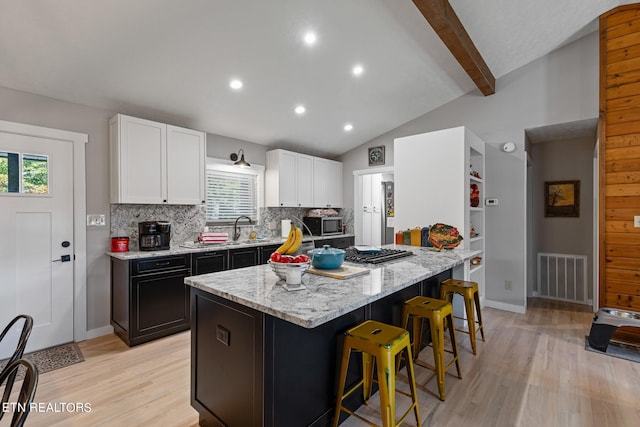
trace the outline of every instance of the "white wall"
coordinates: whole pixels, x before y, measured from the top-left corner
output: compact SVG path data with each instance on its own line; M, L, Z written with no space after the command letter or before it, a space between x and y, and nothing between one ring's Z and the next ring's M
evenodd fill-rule
M344 175L344 199L346 207L353 203L353 191L352 170L367 169L367 147L386 145L387 166L393 165L393 140L399 137L459 126L466 126L487 143L486 161L487 197L499 198L500 205L487 210L487 250L486 291L487 299L510 305L525 307L526 273L525 246L526 212L526 154L524 150L524 133L525 129L598 117L599 67L599 33L594 32L523 67L498 79L496 83L496 94L485 97L475 90L439 108L366 143L342 156ZM497 149L506 141L514 142L518 149L509 155ZM513 291L504 290L504 280L513 280Z
M0 87L0 119L15 122L85 133L89 135L89 141L86 147L86 162L87 214L105 214L107 221L106 227L87 227L87 328L90 336L102 333L110 326L110 260L104 253L110 248L109 197L108 121L116 112L76 104L6 88ZM247 161L264 165L267 147L240 140L207 134L207 155L228 159L229 154L243 147ZM151 117L141 112L122 112L128 114L190 128L190 122L169 117Z

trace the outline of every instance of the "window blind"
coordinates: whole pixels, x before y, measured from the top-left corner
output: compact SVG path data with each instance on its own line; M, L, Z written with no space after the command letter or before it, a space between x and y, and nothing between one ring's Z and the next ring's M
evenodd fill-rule
M233 221L239 216L249 216L253 221L257 222L257 176L253 174L234 172L212 169L207 169L206 176L206 218L207 222L229 223Z

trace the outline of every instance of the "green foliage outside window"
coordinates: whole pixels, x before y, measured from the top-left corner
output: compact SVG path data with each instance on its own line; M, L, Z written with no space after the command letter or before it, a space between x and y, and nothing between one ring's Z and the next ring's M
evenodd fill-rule
M5 157L0 156L0 193L4 193L8 192L8 159Z
M33 194L48 194L48 160L47 156L25 155L22 158L22 192ZM10 174L9 167L9 153L4 153L0 152L0 193L5 193L9 192L9 178Z

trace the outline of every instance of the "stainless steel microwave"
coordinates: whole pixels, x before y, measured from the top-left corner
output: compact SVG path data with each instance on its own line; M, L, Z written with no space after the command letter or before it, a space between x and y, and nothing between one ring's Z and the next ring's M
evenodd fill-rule
M306 226L303 231L306 235L311 231L312 235L317 236L335 235L343 233L343 217L304 217L303 221Z

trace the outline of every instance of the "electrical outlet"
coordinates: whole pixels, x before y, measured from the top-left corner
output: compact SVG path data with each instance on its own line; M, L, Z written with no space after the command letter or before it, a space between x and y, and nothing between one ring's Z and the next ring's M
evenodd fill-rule
M87 217L87 226L105 226L106 224L106 219L104 214L88 214Z
M512 290L512 281L508 280L505 280L505 289L508 290Z
M634 216L634 227L639 228L640 226L640 216Z
M217 340L226 346L230 346L230 331L222 326L221 325L217 325L216 330L216 336Z

